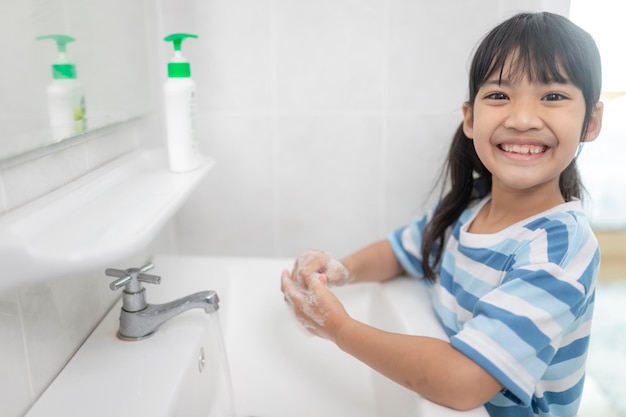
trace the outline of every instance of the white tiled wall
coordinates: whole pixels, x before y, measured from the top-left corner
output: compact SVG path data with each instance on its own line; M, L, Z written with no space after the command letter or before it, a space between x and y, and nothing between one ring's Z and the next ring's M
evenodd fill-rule
M137 135L142 121L134 120L88 133L79 137L69 139L43 149L37 150L22 156L18 156L6 161L0 161L0 181L2 193L0 195L0 215L16 208L70 182L75 179L90 172L120 155L131 151L137 147L138 142Z
M547 9L567 14L568 1L510 0L448 0L444 1L388 0L355 1L351 0L232 0L226 1L162 0L163 10L160 21L161 32L188 31L200 35L198 39L186 41L183 48L192 65L192 76L198 85L200 115L198 128L203 151L218 160L214 171L177 218L181 251L204 254L292 256L309 247L319 247L341 256L387 234L422 211L434 199L428 194L438 173L452 135L461 120L461 105L466 96L467 69L472 51L482 35L502 19L519 10ZM163 63L167 58L169 49L165 45L160 50Z

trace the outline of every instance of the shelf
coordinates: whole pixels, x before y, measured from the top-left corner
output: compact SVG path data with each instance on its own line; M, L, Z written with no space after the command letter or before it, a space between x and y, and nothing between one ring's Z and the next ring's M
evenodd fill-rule
M2 267L1 290L13 285L109 266L145 248L178 210L214 164L211 159L203 157L200 167L187 173L171 173L167 168L167 156L163 150L134 151L119 158L72 183L0 218L0 263Z

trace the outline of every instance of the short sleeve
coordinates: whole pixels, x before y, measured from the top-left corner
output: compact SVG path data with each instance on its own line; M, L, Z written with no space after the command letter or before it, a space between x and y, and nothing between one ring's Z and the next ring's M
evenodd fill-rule
M593 307L593 290L599 264L599 252L595 238L591 232L572 222L551 219L540 224L525 226L531 230L535 227L535 238L522 245L515 255L515 260L510 270L505 274L501 284L480 298L473 306L472 316L451 339L452 345L484 368L505 386L507 398L517 403L529 406L539 379L546 385L545 391L562 391L564 387L573 386L582 378L588 344L589 328Z
M422 236L427 223L432 215L432 211L406 226L396 229L387 236L396 257L402 266L409 275L420 278L424 276L423 269L421 264L422 260L421 252Z

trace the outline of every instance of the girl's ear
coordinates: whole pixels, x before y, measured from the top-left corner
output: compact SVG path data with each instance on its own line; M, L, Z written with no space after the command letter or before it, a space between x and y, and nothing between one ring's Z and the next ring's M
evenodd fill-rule
M462 109L464 118L463 123L463 131L466 137L473 140L473 118L472 109L469 103L465 102Z
M597 138L600 133L602 125L603 111L603 102L598 102L592 112L589 122L588 128L584 138L583 137L583 142L589 142L593 141Z

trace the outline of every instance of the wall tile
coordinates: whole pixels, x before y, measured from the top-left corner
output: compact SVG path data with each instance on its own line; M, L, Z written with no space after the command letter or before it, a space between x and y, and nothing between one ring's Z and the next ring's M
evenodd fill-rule
M8 210L8 203L6 197L5 187L4 183L4 179L2 175L0 175L0 216L4 215Z
M74 352L101 317L103 310L99 304L99 297L97 291L93 291L93 284L82 275L33 285L21 290L19 295L23 318L25 339L31 367L32 381L35 395L40 394L54 378L66 362L70 359Z
M48 116L46 104L46 86L51 77L51 64L54 57L52 45L46 45L42 42L35 43L32 48L23 48L26 43L34 43L35 37L43 34L57 32L44 32L49 28L49 24L61 18L58 6L55 2L38 2L38 8L31 2L0 2L0 16L12 18L4 18L0 27L0 39L5 40L2 45L5 56L14 58L5 60L3 67L2 98L0 98L0 112L2 119L2 134L4 139L8 135L14 136L16 140L3 141L1 155L12 155L39 145L40 138L18 134L27 126L29 130L41 129L48 126ZM51 139L46 137L46 142Z
M407 0L390 0L389 13L389 107L394 110L409 110L432 114L449 112L457 109L467 96L467 71L474 47L487 29L491 27L497 8L494 0L483 0L468 2L460 0L441 2L418 2ZM468 16L477 16L469 25Z
M151 90L156 68L152 65L150 48L146 48L146 43L156 46L160 39L151 35L147 28L150 24L147 19L154 19L149 6L150 0L139 0L130 2L123 0L92 1L76 0L64 0L64 22L69 22L66 29L77 41L68 48L76 65L77 76L84 83L87 107L88 123L92 127L108 119L119 120L146 110L150 105Z
M142 122L139 118L128 122L120 123L92 133L99 137L97 139L86 141L84 145L89 171L93 170L118 157L123 154L130 152L138 147L137 131Z
M278 119L275 133L278 146L277 177L279 192L278 221L279 256L295 256L301 251L310 247L319 247L344 256L348 250L353 250L382 235L379 221L381 209L381 120L378 115L356 115L283 116Z
M200 14L208 19L203 27L208 28L206 35L199 43L202 52L197 59L199 69L197 82L203 84L207 94L199 98L199 104L203 110L231 111L236 110L264 110L268 108L271 98L271 70L269 14L269 1L263 0L221 0L223 1L200 2Z
M429 209L438 200L440 187L436 187L431 194L443 166L452 136L462 118L460 111L447 114L431 115L408 113L389 114L388 119L388 138L385 164L386 170L384 203L385 207L385 230L390 231L409 222Z
M0 401L3 415L10 416L16 416L21 415L25 412L31 398L31 387L29 377L29 365L27 359L19 308L17 292L11 291L0 295L0 351Z
M88 166L84 148L80 146L72 146L59 144L57 152L47 153L38 157L16 165L7 166L0 168L0 174L3 178L7 203L9 210L18 207L43 195L48 192L64 185L88 172Z
M276 93L278 109L284 111L322 111L380 109L382 103L383 85L382 75L384 50L383 37L383 27L381 19L382 1L357 2L345 0L298 1L278 0L273 3L273 42L275 49Z
M247 111L269 108L271 95L270 84L271 78L269 28L269 0L222 0L196 1L162 0L162 35L177 32L185 32L197 34L199 38L186 41L183 45L183 53L191 64L192 77L199 87L198 106L201 111ZM165 80L166 62L172 57L172 47L163 42L159 45L162 80Z
M93 131L81 136L68 139L48 147L33 151L29 154L21 155L5 161L0 161L0 174L2 183L4 187L4 197L7 210L12 210L68 183L93 170L119 156L136 148L139 142L136 136L136 126L141 126L141 119L134 119Z
M273 252L274 216L275 200L273 146L271 136L271 119L266 115L219 113L205 113L199 119L199 129L206 133L201 136L201 151L217 161L216 165L177 216L177 229L183 243L179 249L185 253L209 253L213 255L224 255L233 254L253 256L271 256Z

